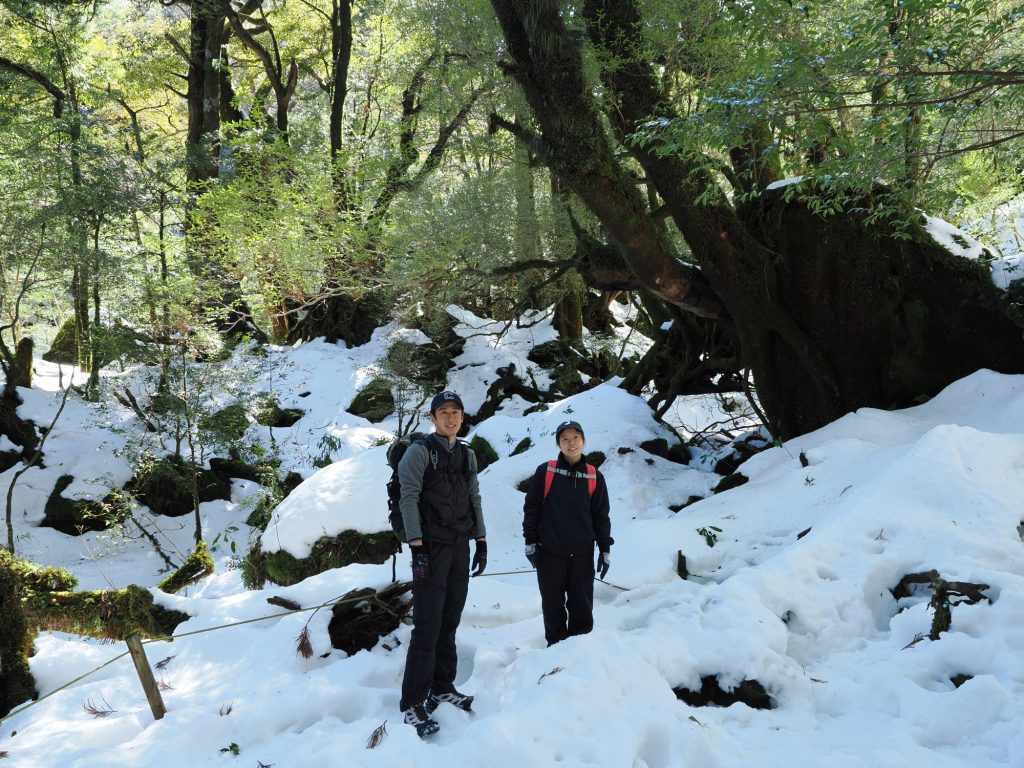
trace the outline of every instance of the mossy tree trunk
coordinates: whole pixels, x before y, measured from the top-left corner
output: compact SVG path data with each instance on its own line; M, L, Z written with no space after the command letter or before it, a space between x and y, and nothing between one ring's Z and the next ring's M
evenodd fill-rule
M146 638L169 638L178 625L189 618L187 614L155 605L150 590L134 585L130 585L124 589L113 590L38 592L24 600L25 617L33 631L59 631L105 639L122 640L136 630Z
M0 549L0 717L8 714L14 707L37 696L35 683L28 665L28 657L31 650L32 642L22 605L18 576L12 565L13 559L7 551Z

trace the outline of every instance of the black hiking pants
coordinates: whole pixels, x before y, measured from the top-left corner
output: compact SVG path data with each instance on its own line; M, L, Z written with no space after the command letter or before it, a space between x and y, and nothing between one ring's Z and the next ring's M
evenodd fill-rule
M593 583L595 571L594 558L590 555L574 555L564 556L547 553L542 546L537 549L536 567L541 598L545 637L549 646L571 636L589 633L593 627Z
M457 667L457 657L455 637L467 596L469 575L469 542L454 544L426 542L430 558L428 579L413 586L413 618L414 624L405 667L400 706L402 710L424 701L431 689L438 693L453 691Z

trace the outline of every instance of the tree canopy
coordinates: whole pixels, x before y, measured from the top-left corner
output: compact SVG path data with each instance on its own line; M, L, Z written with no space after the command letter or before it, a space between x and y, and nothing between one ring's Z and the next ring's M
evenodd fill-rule
M0 354L8 382L18 381L15 349L21 339L61 325L74 362L93 371L106 361L110 328L121 322L170 349L206 318L227 334L281 340L319 336L357 343L394 308L435 318L452 301L502 319L554 304L566 339L607 323L609 302L630 291L644 306L638 322L657 344L623 382L662 409L678 394L746 389L753 380L772 431L784 436L815 427L855 407L907 405L978 367L1024 370L1019 308L987 283L984 269L941 253L923 230L919 209L960 223L1021 194L1024 6L1004 0L850 0L822 5L791 0L647 2L324 0L54 3L4 0L0 4L0 267Z

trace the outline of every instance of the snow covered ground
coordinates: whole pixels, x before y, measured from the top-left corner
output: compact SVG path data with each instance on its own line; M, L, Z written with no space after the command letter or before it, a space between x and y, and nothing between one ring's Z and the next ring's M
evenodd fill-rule
M203 504L204 529L216 545L217 574L178 597L154 593L161 603L191 614L174 641L146 644L169 712L155 722L128 656L64 688L60 687L123 653L121 645L53 633L39 637L31 669L45 698L0 723L0 767L213 766L603 766L610 768L936 767L1024 766L1024 547L1019 530L1024 512L1024 378L982 371L952 385L927 404L899 412L863 410L745 462L748 484L672 512L691 495L707 496L719 476L649 455L638 444L665 434L644 403L607 383L528 416L516 401L476 427L501 457L480 475L490 544L488 574L473 580L459 636L459 689L477 695L472 716L445 705L437 712L442 731L425 742L401 722L397 703L410 627L352 658L329 646L327 608L187 635L278 612L266 599L276 594L313 608L358 587L389 584L392 565L352 565L289 586L247 592L231 567L230 540L244 548L252 484L237 482L233 501ZM407 332L391 327L357 350L317 342L275 350L256 364L245 386L274 389L284 407L301 406L307 414L291 428L272 430L283 464L309 477L280 508L262 541L300 556L318 536L352 527L376 531L386 527L384 437L394 424L373 425L344 410L371 375L389 337ZM614 538L609 584L595 584L595 631L546 649L536 583L522 554L520 481L556 452L552 428L568 414L584 425L588 449L605 452ZM103 496L103 478L122 479L136 428L129 413L97 410L72 401L47 445L47 468L24 475L15 498L19 555L72 569L86 588L157 583L163 563L143 542L103 533L70 538L34 525L57 474L74 473L79 494ZM468 344L449 380L474 412L499 366L525 358L524 346L547 339L544 324L495 338L467 332L481 319L462 315ZM927 639L933 615L926 592L896 600L890 591L904 575L934 569L946 580L987 584L991 602L953 606L951 629L935 641ZM691 707L675 698L673 687L699 688L702 676L717 676L723 688L757 679L771 695L775 708ZM55 379L44 375L23 408L46 423L56 404ZM168 550L190 550L191 520L158 518ZM296 654L296 639L308 622L315 651L309 660ZM326 433L334 464L318 471L313 464ZM246 439L270 444L269 429L252 424ZM693 419L707 404L680 403L674 411ZM366 740L386 720L386 736L371 750ZM675 573L679 551L686 555L690 580ZM87 702L113 711L100 719L84 711ZM534 447L514 457L511 450L527 435Z

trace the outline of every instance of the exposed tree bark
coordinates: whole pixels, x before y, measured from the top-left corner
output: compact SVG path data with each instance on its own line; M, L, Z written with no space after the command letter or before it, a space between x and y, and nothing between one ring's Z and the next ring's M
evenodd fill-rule
M330 18L331 34L331 56L330 91L331 101L329 123L330 157L336 206L341 210L347 210L351 206L347 175L342 165L342 153L344 141L344 108L348 90L348 75L351 58L352 38L352 0L332 0L332 13Z
M552 0L530 3L519 0L492 0L514 62L505 68L521 85L543 134L546 161L553 172L576 193L603 224L611 238L628 256L630 266L641 282L660 298L704 317L721 317L724 306L697 271L682 264L647 213L645 200L614 156L614 147L604 130L584 72L581 48L565 26L560 4Z
M219 135L221 115L221 74L218 66L221 60L221 49L225 39L225 17L223 7L218 3L207 0L193 0L190 5L190 35L188 55L187 92L188 119L186 141L186 181L191 201L205 183L219 176Z

